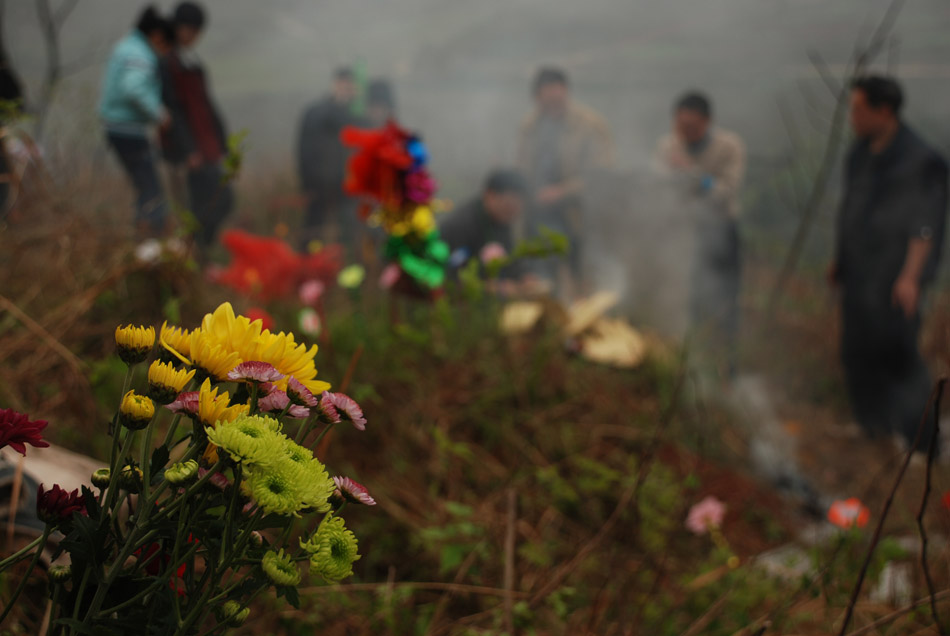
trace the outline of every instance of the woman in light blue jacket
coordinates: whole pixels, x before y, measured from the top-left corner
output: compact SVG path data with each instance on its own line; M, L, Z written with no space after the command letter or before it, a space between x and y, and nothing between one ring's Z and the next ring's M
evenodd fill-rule
M153 150L149 138L149 128L154 125L165 127L170 121L162 103L159 57L169 51L173 38L173 30L169 22L159 15L153 6L149 6L141 14L134 30L115 46L108 63L103 82L99 112L108 141L133 184L137 194L136 223L139 231L146 235L161 235L166 223L166 204L156 169Z

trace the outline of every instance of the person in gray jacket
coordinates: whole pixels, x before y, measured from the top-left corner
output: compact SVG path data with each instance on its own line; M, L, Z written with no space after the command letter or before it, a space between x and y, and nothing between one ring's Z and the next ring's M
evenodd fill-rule
M918 349L922 293L935 276L945 227L948 169L946 161L899 118L904 94L895 80L886 77L870 76L855 80L851 94L850 117L856 139L846 159L844 193L837 220L836 254L829 271L829 280L841 289L842 317L842 359L853 410L860 427L871 437L897 435L912 444L932 387L930 375ZM922 448L927 448L931 432L925 431Z

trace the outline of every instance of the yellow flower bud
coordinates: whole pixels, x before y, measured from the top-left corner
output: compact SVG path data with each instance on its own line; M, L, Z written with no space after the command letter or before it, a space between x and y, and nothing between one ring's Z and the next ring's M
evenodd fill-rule
M133 389L125 395L120 406L120 420L123 425L133 430L139 430L148 426L154 415L154 405L148 397L135 393Z
M142 362L146 359L155 342L155 327L133 326L118 326L115 331L115 339L118 355L129 366Z

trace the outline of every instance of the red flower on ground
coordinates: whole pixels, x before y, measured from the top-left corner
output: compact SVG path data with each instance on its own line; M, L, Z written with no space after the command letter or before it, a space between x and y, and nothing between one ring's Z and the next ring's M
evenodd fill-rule
M28 416L11 409L0 409L0 448L9 446L25 457L26 443L36 447L48 447L49 443L42 439L42 430L48 425L47 421L41 420L31 421Z
M264 309L257 307L252 307L245 310L244 314L249 320L254 321L260 320L262 324L262 329L271 330L274 328L275 322L272 316Z
M232 261L229 267L208 272L212 282L224 285L264 302L292 296L303 281L316 279L328 285L334 280L342 266L342 248L337 245L327 246L314 254L304 255L298 253L286 242L277 238L257 236L240 230L227 230L222 236L222 243L232 254Z
M832 523L844 529L849 529L855 526L859 528L863 527L868 523L870 516L869 509L865 506L856 498L850 498L846 500L838 500L832 503L828 512L828 520Z
M41 483L37 492L37 517L48 525L58 525L70 521L74 513L86 514L84 495L80 495L78 488L69 493L57 485L53 485L52 489L46 491Z

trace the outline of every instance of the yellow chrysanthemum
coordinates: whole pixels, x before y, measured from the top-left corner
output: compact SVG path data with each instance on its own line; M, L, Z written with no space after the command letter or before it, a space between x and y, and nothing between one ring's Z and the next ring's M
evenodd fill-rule
M190 336L190 344L191 356L193 364L201 369L207 376L219 381L225 381L229 372L242 361L237 353L224 347L204 331L200 329L193 332Z
M124 396L120 406L119 413L122 424L131 429L138 430L147 427L154 415L154 405L151 400L146 396L138 394L132 389Z
M128 325L124 327L118 326L115 331L115 340L118 354L123 361L130 365L136 364L145 360L154 344L155 338L155 332L154 327L148 327Z
M282 332L274 333L262 328L261 320L250 321L246 316L235 315L231 303L223 303L213 312L204 317L201 327L192 334L192 357L195 364L210 372L208 365L217 360L214 376L223 380L227 373L241 362L258 361L269 363L286 376L293 376L314 393L321 393L330 388L329 383L316 380L317 373L314 358L318 350L316 344L310 347L296 342L292 334ZM286 379L276 383L281 389L286 387ZM194 343L200 343L201 352L194 347ZM217 377L216 372L223 372Z
M156 360L150 365L148 373L149 396L161 404L167 404L173 401L195 374L195 370L180 370L174 367L171 363L167 363Z
M190 364L189 358L190 354L190 337L191 333L186 329L168 325L167 321L162 324L159 335L159 341L162 348L162 353L169 352L169 356L187 364Z
M218 388L212 388L209 379L205 379L199 390L198 419L202 426L213 426L220 421L231 422L240 415L246 414L249 408L247 404L240 404L229 407L230 397L227 391L219 393Z

